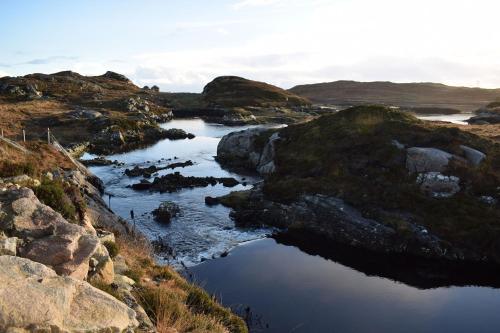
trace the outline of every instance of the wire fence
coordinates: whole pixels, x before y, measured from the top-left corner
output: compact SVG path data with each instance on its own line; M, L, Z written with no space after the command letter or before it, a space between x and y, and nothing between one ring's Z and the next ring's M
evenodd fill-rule
M48 127L47 132L47 143L52 146L68 158L82 174L86 175L90 175L90 173L86 167L77 160L61 145L57 139L52 133ZM19 143L12 139L5 137L3 130L1 130L0 141L5 143L10 146L26 154L32 154L32 152L28 149ZM22 135L23 142L26 142L26 134L24 129Z
M31 153L28 149L19 144L14 141L7 138L3 136L1 136L0 139L0 141L4 142L10 146L23 152L24 153L28 154Z

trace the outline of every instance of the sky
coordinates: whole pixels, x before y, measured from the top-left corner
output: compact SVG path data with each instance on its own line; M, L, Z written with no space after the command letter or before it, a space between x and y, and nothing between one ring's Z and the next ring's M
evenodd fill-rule
M500 45L497 41L500 1L496 0L289 0L66 0L0 0L0 77L71 70L87 75L99 75L109 70L125 74L139 86L156 84L164 91L200 92L206 83L220 75L236 75L289 88L295 85L340 80L412 82L440 82L445 84L491 88L500 87Z

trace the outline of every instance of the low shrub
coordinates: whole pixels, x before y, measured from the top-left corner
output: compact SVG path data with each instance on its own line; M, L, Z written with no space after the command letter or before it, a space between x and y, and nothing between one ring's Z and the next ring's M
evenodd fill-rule
M178 332L229 332L242 333L247 333L248 331L243 321L232 314L236 322L240 322L240 329L237 325L229 326L225 325L225 318L215 317L209 313L195 312L186 304L185 293L173 287L167 283L156 286L149 286L140 288L137 293L138 298L149 317L153 319L159 332L163 332L167 329L175 328ZM216 304L217 307L222 308Z
M229 309L222 307L206 292L200 288L195 286L191 286L187 298L186 302L189 308L194 312L219 318L225 326L229 328L231 332L247 332L247 327L243 320L232 313Z
M105 283L101 281L97 280L98 281L92 281L91 284L94 287L103 291L121 301L123 301L123 297L122 296L118 291L118 290L111 285Z
M135 269L130 269L124 272L124 276L125 275L133 280L137 283L140 283L141 279L144 274L144 272L143 270L138 268L133 268Z
M115 258L118 254L119 253L119 249L116 243L111 241L105 241L103 244L106 248L111 258Z
M64 184L59 180L55 180L43 179L41 185L33 188L35 194L40 201L44 204L49 206L59 213L70 222L76 222L77 209L69 197L66 193L64 188Z

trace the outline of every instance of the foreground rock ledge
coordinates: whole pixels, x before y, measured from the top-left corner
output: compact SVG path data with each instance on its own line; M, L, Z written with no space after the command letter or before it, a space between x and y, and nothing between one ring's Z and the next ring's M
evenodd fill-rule
M30 188L12 188L0 192L0 229L5 231L23 240L23 245L18 249L21 256L53 267L58 274L70 276L82 280L86 278L89 267L89 259L99 246L99 241L97 237L87 231L84 227L67 222L61 215L39 201Z
M52 269L28 259L10 256L0 256L0 331L3 332L14 329L21 329L14 332L33 331L64 332L114 332L131 331L138 326L135 312L111 296L93 287L86 282L67 277L58 276Z

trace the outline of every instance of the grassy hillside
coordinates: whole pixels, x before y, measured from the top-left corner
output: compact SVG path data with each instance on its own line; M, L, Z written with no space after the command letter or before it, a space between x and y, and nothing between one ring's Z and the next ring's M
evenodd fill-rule
M434 83L402 83L380 82L334 81L336 82L301 85L291 88L290 92L309 99L314 103L348 105L378 104L391 105L414 108L449 108L464 111L472 111L500 97L500 89L489 89L457 87Z
M203 94L203 98L206 103L211 106L232 107L243 107L247 106L264 107L297 107L311 104L306 98L300 97L292 93L275 86L262 82L255 81L233 76L223 76L215 79L204 87Z

